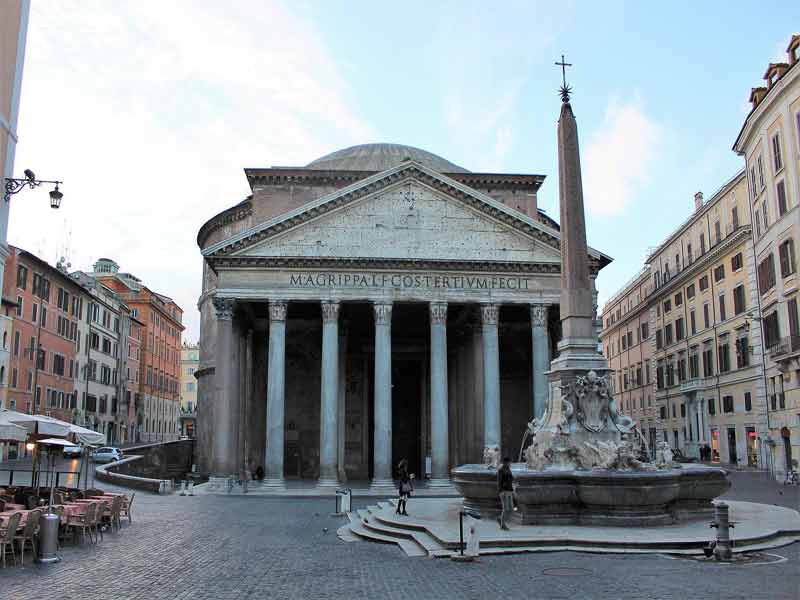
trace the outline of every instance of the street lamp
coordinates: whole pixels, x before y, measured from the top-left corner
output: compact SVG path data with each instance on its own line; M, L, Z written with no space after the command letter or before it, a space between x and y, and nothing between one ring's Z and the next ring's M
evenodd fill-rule
M58 209L64 194L59 191L59 187L60 181L37 180L33 171L27 169L24 171L25 179L5 178L5 188L4 201L9 202L11 196L17 193L27 186L32 189L39 186L44 183L55 184L55 188L49 193L50 197L50 204L53 209Z

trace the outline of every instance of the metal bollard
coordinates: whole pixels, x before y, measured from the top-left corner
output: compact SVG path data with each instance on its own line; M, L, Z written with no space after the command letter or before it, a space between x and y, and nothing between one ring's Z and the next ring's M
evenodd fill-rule
M194 481L192 480L190 480L188 484L188 494L189 496L193 496L194 495L193 491L194 485Z
M730 533L730 528L734 528L734 524L729 521L729 507L725 502L721 502L715 505L715 521L710 524L710 527L717 529L716 546L715 544L714 553L716 560L730 560L732 556Z
M186 481L182 479L181 484L180 496L185 496L186 494Z

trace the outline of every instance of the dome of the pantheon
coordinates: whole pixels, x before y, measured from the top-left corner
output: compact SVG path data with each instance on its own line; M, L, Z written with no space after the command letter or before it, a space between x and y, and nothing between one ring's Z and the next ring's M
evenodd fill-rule
M418 148L399 144L380 143L358 145L342 149L317 159L308 164L305 168L319 170L383 171L396 166L409 159L413 160L441 173L468 173L469 171L437 155Z

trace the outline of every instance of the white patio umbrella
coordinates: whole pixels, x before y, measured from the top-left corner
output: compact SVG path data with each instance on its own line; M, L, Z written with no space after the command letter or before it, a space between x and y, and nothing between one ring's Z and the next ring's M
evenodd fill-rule
M0 441L5 442L25 442L28 436L28 430L12 422L6 418L6 411L2 411L0 414Z
M0 409L0 420L4 420L24 428L32 435L59 437L66 438L69 434L70 424L44 415L21 413L4 409Z

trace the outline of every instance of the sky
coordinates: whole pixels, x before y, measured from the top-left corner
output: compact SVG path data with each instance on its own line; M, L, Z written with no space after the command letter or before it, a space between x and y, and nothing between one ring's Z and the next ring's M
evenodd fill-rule
M111 257L154 290L174 298L184 310L185 341L198 340L202 259L195 238L203 222L249 195L243 168L304 164L337 149L360 143L389 142L422 147L472 171L543 174L538 206L558 217L556 130L561 72L554 64L565 53L580 137L589 244L616 259L597 278L601 306L642 267L644 256L690 214L696 190L709 197L744 165L730 149L747 113L750 88L761 84L768 62L782 59L791 35L800 31L800 2L476 2L242 1L83 1L32 0L24 71L15 172L30 168L42 179L62 179L63 203L57 212L48 207L47 190L27 191L12 199L8 242L38 254L52 264L65 255L74 269L89 269L98 257Z

